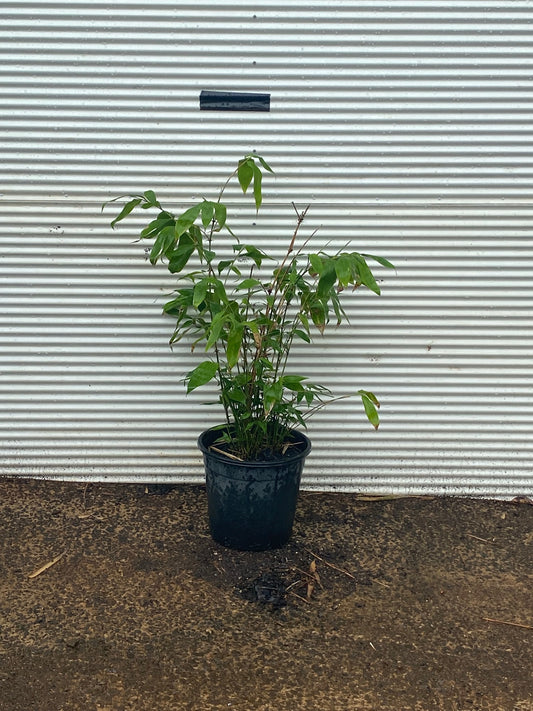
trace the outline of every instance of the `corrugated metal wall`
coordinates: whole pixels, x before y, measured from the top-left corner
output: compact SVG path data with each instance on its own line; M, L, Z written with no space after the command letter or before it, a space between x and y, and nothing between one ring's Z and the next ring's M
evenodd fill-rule
M382 254L397 264L398 274L382 274L383 297L358 294L349 307L353 328L335 331L298 359L317 380L326 361L326 383L340 393L363 387L375 390L383 401L382 426L377 434L365 423L358 402L345 401L321 414L309 428L315 447L306 467L305 486L399 493L456 493L505 496L533 493L532 240L533 5L525 1L298 1L280 6L269 2L97 2L20 0L2 3L0 31L0 261L2 311L0 317L0 473L81 479L201 481L202 470L194 439L203 425L220 420L215 411L197 406L210 395L200 392L186 399L178 377L196 362L191 354L166 349L172 324L160 315L161 296L173 286L165 271L146 266L142 245L133 245L135 220L111 233L111 213L100 215L101 202L118 194L150 188L179 204L214 191L242 154L255 148L274 165L278 177L264 183L265 207L259 219L249 212L233 224L278 248L292 231L292 200L311 205L307 229L322 225L319 237L340 245L350 237L356 249ZM201 89L270 92L271 113L199 112Z

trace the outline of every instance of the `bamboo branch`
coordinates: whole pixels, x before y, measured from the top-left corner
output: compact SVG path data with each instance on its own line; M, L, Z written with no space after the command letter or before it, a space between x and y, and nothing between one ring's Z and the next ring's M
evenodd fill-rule
M221 449L213 445L210 445L209 449L228 457L229 458L238 461L244 461L243 459L239 457Z

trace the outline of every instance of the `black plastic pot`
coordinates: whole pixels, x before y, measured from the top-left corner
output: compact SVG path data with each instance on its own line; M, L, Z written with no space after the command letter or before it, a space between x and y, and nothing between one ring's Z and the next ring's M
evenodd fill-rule
M305 435L293 430L293 439L298 445L290 448L290 453L278 460L265 462L259 461L243 462L231 459L209 448L220 435L220 429L203 431L198 440L198 445L203 454L205 466L210 530L214 540L228 547L241 550L264 550L282 547L291 536L304 460L311 450L311 443Z

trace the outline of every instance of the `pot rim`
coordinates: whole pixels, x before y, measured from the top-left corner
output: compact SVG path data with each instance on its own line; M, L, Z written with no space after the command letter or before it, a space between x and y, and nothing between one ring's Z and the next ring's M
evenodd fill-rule
M197 444L202 453L214 459L240 467L251 467L253 468L285 466L296 460L304 459L310 452L312 448L311 440L300 430L294 429L289 430L305 445L304 449L282 458L270 461L242 460L233 459L213 451L204 442L205 438L212 433L223 429L226 425L221 426L219 425L204 430L198 437Z

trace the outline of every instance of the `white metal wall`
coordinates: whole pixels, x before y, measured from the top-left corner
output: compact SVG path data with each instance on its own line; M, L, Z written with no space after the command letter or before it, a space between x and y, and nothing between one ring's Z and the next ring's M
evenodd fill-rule
M160 315L160 296L173 285L165 271L146 265L141 244L134 245L135 219L112 233L100 203L118 194L150 188L181 204L213 191L243 153L256 149L276 167L277 179L264 182L264 216L245 215L237 225L277 249L292 231L290 200L311 205L307 229L322 225L319 236L338 245L352 237L354 248L385 255L397 265L397 274L383 274L383 297L358 294L350 308L353 328L337 330L297 360L317 378L327 362L326 382L340 393L363 387L377 391L383 403L381 429L375 434L364 420L357 402L347 401L322 414L309 428L315 446L306 468L306 487L405 493L455 493L503 496L533 493L532 242L533 5L526 1L297 0L289 4L243 0L191 3L175 0L98 2L18 0L0 7L0 398L0 474L118 480L201 481L202 469L194 441L200 428L219 419L215 411L198 406L209 394L185 397L178 377L195 363L192 355L166 348L172 324ZM201 89L270 92L271 113L199 112Z

